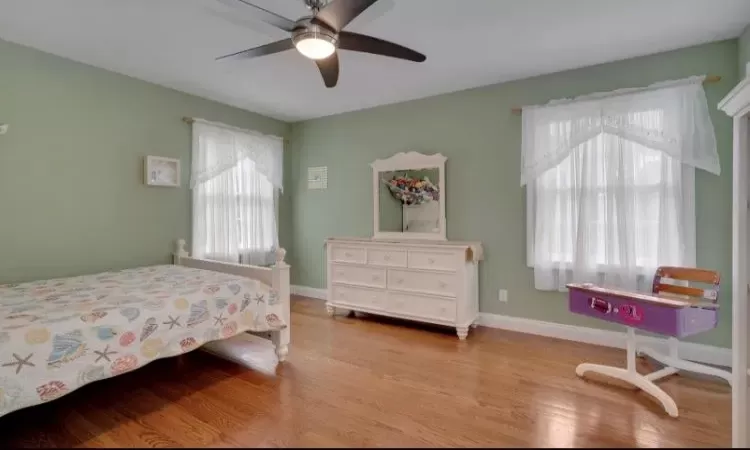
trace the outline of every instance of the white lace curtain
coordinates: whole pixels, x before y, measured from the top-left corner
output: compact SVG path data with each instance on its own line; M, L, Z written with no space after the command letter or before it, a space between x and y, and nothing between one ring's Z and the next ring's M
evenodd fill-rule
M283 139L200 121L193 123L193 141L191 186L193 190L193 229L192 250L195 257L256 265L271 265L278 242L276 211L277 192L282 190Z
M524 107L522 111L522 152L521 185L534 180L547 170L553 168L573 153L578 146L603 133L607 133L661 152L685 164L720 175L720 168L714 132L702 83L706 77L700 76L687 79L657 83L645 89L623 89L608 93L599 93L568 100L553 101L543 106ZM658 119L650 112L659 111Z
M573 100L566 100L523 110L523 148L521 184L527 184L527 260L534 269L535 287L542 290L565 290L565 284L571 282L591 282L634 289L646 289L658 265L695 266L694 168L700 168L716 174L720 171L713 128L700 76L688 79L663 83L638 90L623 90L608 94L596 94Z
M265 135L251 131L226 126L196 119L193 125L193 136L192 167L190 184L191 188L233 167L243 159L247 158L254 162L257 171L265 176L274 187L283 192L283 139L275 136Z

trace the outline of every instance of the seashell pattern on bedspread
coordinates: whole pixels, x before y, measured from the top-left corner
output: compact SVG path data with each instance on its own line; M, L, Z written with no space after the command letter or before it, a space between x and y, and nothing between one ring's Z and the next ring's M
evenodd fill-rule
M162 265L76 277L0 286L0 415L58 398L86 384L134 370L156 359L173 356L191 351L212 340L225 339L247 331L263 332L285 328L282 305L275 301L277 292L259 281L228 274L173 265Z

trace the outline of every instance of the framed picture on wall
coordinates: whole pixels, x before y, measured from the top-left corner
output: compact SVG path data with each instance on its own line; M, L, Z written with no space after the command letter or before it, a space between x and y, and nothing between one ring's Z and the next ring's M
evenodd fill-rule
M156 156L146 156L144 164L144 176L145 184L151 186L176 187L180 187L180 160L176 159Z

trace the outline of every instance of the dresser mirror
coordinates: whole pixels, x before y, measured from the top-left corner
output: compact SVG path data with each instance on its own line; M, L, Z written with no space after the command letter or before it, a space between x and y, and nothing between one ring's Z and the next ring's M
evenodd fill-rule
M445 162L447 158L440 154L427 155L415 152L397 154L390 158L376 161L371 164L373 172L373 186L374 228L373 238L378 239L411 239L446 240L445 203L444 199L445 185Z

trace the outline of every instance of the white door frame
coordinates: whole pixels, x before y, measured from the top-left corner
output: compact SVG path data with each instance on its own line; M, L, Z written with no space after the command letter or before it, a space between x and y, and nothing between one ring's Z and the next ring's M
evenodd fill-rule
M748 135L750 131L750 77L746 77L718 104L718 108L733 118L733 149L732 172L733 179L732 238L732 357L732 446L736 448L746 448L750 442L748 431L750 425L748 414L748 332L750 321L748 314L748 231L748 192L750 185L748 178L750 159L750 139Z

